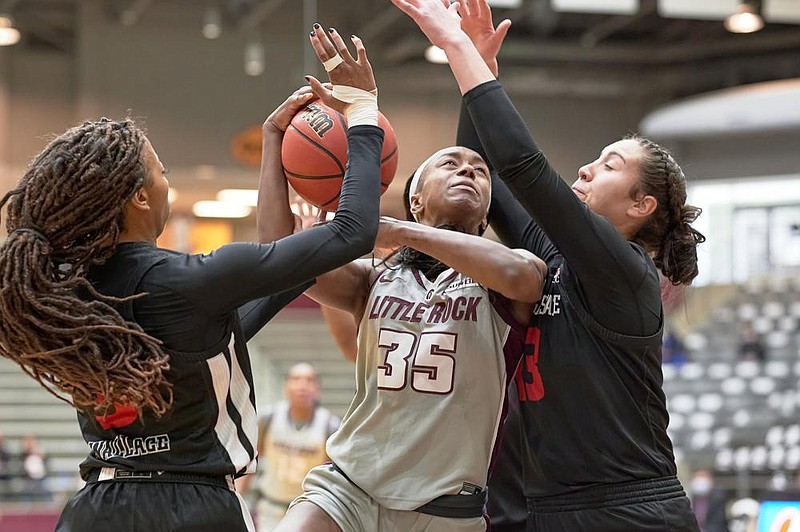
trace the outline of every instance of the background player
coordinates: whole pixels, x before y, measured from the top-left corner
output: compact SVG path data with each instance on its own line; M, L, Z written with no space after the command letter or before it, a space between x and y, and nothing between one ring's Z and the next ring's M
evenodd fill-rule
M509 184L525 210L499 185L493 200L493 225L506 242L540 253L549 266L542 302L535 310L531 338L535 350L523 362L523 384L520 398L526 436L526 488L529 531L581 530L604 531L635 530L681 531L698 529L690 505L678 480L670 441L666 433L667 419L660 366L662 317L657 268L673 283L688 283L697 274L696 245L704 239L690 224L700 211L686 204L685 177L671 156L652 142L636 138L619 141L605 148L597 160L581 168L572 190L549 165L487 65L495 61L496 48L485 37L494 33L486 0L466 1L461 12L465 19L484 23L481 33L470 32L483 49L487 63L462 29L456 3L447 8L440 0L392 0L415 20L431 41L446 51L466 105L465 122L473 122L479 141L502 180Z
M32 377L59 388L78 409L81 430L92 451L80 468L87 485L67 503L56 530L253 531L248 510L233 489L233 477L252 472L255 466L256 422L252 378L245 342L304 287L302 283L371 250L378 227L379 163L383 134L377 126L377 111L373 101L344 109L360 118L351 120L348 135L350 159L338 212L330 224L266 244L234 243L207 255L188 255L158 248L155 243L169 215L168 186L165 169L143 131L129 120L86 122L57 137L34 160L16 189L5 195L0 205L8 204L8 238L0 249L0 271L4 280L0 298L0 354L18 362ZM278 160L281 135L273 123L286 121L311 97L301 90L277 109L264 124L265 169ZM370 66L363 54L332 72L331 81L368 91L376 88Z
M258 442L259 468L257 475L246 475L237 481L237 489L245 496L249 487L256 495L257 532L271 532L282 518L293 499L302 493L302 481L310 469L328 460L325 448L326 439L339 427L340 419L320 405L321 389L316 370L310 363L299 363L291 367L285 379L284 392L286 399L269 406L258 418Z

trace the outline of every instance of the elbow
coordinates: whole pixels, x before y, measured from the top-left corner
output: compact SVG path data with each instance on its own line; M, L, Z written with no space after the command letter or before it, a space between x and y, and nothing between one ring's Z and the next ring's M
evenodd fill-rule
M344 223L340 226L343 230L339 233L353 261L354 260L370 253L374 248L375 242L377 238L379 226L379 218L378 214L363 223L359 223L355 220L351 220L346 216L342 217L337 213L334 223L338 217L340 222L344 222L343 218L348 218L348 222Z
M357 251L357 256L360 257L373 251L378 234L379 224L377 216L373 222L370 222L364 225L362 229L356 236L353 248Z
M520 256L513 264L509 266L509 271L506 277L507 281L507 292L503 294L513 300L528 303L534 303L540 300L542 295L545 275L546 271L546 264L535 256L527 257Z

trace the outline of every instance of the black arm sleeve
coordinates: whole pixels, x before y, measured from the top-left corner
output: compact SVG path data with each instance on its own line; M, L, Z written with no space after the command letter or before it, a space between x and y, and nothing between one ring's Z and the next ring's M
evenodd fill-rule
M546 238L541 229L515 198L504 182L498 178L497 173L492 169L492 194L489 216L489 222L496 233L503 243L512 248L523 248L532 252L541 258L545 258L548 254ZM480 154L491 168L491 163L481 143L464 99L462 101L458 123L456 144L473 150Z
M478 86L464 95L464 101L481 142L492 165L522 205L562 254L577 278L593 313L602 317L603 325L616 331L631 330L630 316L625 315L632 310L639 316L644 315L637 307L637 299L630 296L637 294L645 281L652 278L648 270L649 259L638 246L632 246L605 218L590 211L577 197L551 166L534 141L517 111L497 81L491 81ZM632 326L636 334L649 334L653 332L652 319ZM644 314L657 317L661 313L649 308Z
M193 255L186 258L186 275L182 275L172 288L181 292L186 299L215 314L229 312L250 301L293 288L326 272L346 264L371 251L377 234L379 222L380 164L383 130L374 126L356 126L348 130L348 164L344 179L339 206L334 219L327 224L298 233L268 244L238 243L229 244L207 255ZM274 299L272 305L276 306L279 299Z
M277 294L269 296L246 303L237 310L245 340L248 341L263 328L265 324L271 320L280 310L290 303L306 290L314 282L308 282L299 286Z

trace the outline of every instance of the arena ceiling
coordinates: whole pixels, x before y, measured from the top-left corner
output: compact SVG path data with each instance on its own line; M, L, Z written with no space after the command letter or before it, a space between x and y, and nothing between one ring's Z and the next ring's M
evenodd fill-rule
M800 77L800 18L768 22L762 31L751 34L732 34L724 29L720 15L710 20L663 15L663 0L621 0L639 5L634 13L624 14L558 11L559 0L517 0L518 6L511 9L495 8L495 19L509 18L514 22L501 56L503 72L517 89L537 93L601 94L605 91L633 94L656 91L666 100L748 83ZM423 52L427 44L418 29L387 0L102 0L107 16L124 24L135 24L165 8L180 6L199 19L208 6L218 7L224 31L254 31L278 11L293 10L306 19L335 20L358 33L370 46L371 60L378 65L412 70L424 64ZM11 14L24 37L21 46L72 53L77 41L80 0L0 0L0 13ZM800 12L799 0L762 0L762 12L773 1ZM735 3L739 0L702 0L703 5ZM609 6L620 1L595 0L594 6Z

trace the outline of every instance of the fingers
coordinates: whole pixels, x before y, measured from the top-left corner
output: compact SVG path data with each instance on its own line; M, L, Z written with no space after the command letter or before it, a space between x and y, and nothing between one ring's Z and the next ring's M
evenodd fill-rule
M313 48L320 61L324 62L337 55L336 49L325 34L320 25L315 23L313 29L310 34L310 40Z
M473 5L474 11L476 16L480 18L486 16L491 17L491 9L486 0L469 0Z
M303 229L303 222L301 217L296 214L292 213L293 221L293 228L292 233L295 234L302 231Z
M328 30L329 36L337 50L344 60L349 63L354 63L355 61L351 55L344 41L340 35L333 27Z
M329 89L318 80L310 75L305 78L309 83L310 88L314 95L321 99L327 98L326 97L331 94L331 90Z
M412 17L417 10L416 6L414 6L405 0L391 0L393 4L406 14Z
M296 90L287 100L288 104L296 106L300 106L308 102L311 98L315 96L310 85L306 85Z
M497 25L495 38L501 43L503 42L512 24L511 20L506 19Z
M351 39L355 46L357 53L358 59L358 63L362 65L367 64L368 60L366 49L361 39L355 35L351 35Z

